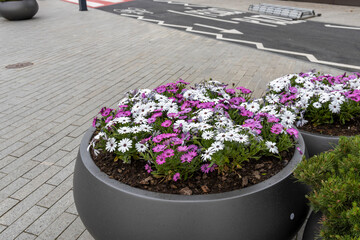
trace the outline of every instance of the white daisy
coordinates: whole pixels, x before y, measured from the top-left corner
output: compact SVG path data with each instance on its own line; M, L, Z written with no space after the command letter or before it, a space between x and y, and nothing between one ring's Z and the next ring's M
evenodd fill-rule
M204 131L202 134L202 138L206 140L209 140L213 138L214 134L212 131Z
M269 152L276 154L278 153L278 148L276 147L276 143L270 141L266 141L265 144L266 146L269 150Z
M296 115L289 111L285 111L280 118L287 123L291 123L295 121Z
M127 127L122 127L118 129L118 133L121 134L126 134L131 132L131 128Z
M339 105L337 102L331 102L333 103L329 104L329 108L332 113L339 113L341 109L340 103Z
M132 140L128 139L129 138L125 138L121 140L120 140L118 144L118 150L123 153L124 153L129 150L132 146Z
M223 149L224 148L224 144L221 142L217 141L217 142L212 143L211 147L214 148L215 151L218 151Z
M213 111L210 109L202 109L204 110L200 110L198 114L198 116L200 116L201 117L203 121L208 119L213 115Z
M339 93L335 93L332 97L332 101L335 102L340 105L345 101L345 97Z
M109 138L106 144L106 150L110 152L113 152L116 148L117 144L115 138Z
M305 82L305 79L302 77L298 76L295 80L296 83L301 84Z
M328 102L330 100L330 96L326 93L322 93L319 98L319 102L322 103Z
M322 106L321 103L317 102L314 102L312 105L317 109L321 107Z
M217 134L217 136L215 138L216 141L220 141L221 142L225 141L226 137L226 133L221 133Z
M254 113L258 111L260 109L260 105L258 103L254 102L251 103L246 105L248 106L246 106L247 110L248 110Z
M139 124L146 124L147 123L147 119L142 116L138 116L138 117L134 119L134 123Z
M266 99L266 101L272 104L277 103L278 103L280 99L278 95L274 94L270 94L268 95L267 95L265 99Z
M148 145L147 144L143 144L139 142L135 144L136 150L139 152L144 152L148 149Z
M201 155L202 160L204 161L211 160L211 154L205 153Z
M233 140L240 143L246 143L248 142L248 138L250 138L246 135L244 134L240 134Z
M153 129L153 127L148 125L142 124L144 125L141 125L139 126L141 130L142 131L147 132L151 132Z
M118 117L120 118L116 118L114 121L121 124L125 124L130 122L132 120L128 117Z

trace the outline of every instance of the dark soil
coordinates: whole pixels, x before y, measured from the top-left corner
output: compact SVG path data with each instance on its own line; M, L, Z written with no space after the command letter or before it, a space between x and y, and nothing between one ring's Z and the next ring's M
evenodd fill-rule
M309 132L316 133L333 136L350 136L359 135L360 133L360 119L355 119L350 123L343 125L327 125L315 126L310 123L307 124L302 127L299 127L299 129Z
M111 178L115 179L130 186L155 192L174 194L193 195L226 192L247 187L256 184L265 180L276 174L285 167L292 157L295 149L291 149L289 152L282 152L282 161L276 158L264 157L260 159L244 163L243 168L231 173L222 174L215 171L209 174L197 173L191 178L185 181L181 180L175 181L167 181L163 178L155 178L144 170L144 161L139 160L131 162L133 164L125 164L120 161L114 162L114 155L110 153L104 152L95 157L92 151L90 151L96 165Z

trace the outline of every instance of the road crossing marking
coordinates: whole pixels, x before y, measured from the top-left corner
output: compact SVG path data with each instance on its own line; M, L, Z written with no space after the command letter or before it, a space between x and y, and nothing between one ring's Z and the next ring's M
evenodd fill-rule
M169 12L171 12L177 14L185 15L201 18L208 19L216 21L231 23L238 24L238 22L234 21L227 20L214 18L204 16L193 14L192 14L181 12L170 10L166 10Z
M347 29L356 30L360 30L360 28L358 27L354 27L344 26L336 25L326 24L325 27L338 28Z
M195 23L194 25L202 27L209 28L217 30L220 30L222 34L223 33L239 34L243 34L243 33L235 29L225 29L217 27L211 26Z
M257 49L273 52L279 53L283 53L293 55L306 57L310 62L311 62L339 67L341 67L350 68L360 70L360 66L345 64L339 63L320 60L318 60L315 56L311 54L284 50L264 47L263 43L258 42L242 40L238 39L228 38L224 38L222 34L213 33L209 32L194 30L193 27L187 26L182 25L168 24L163 21L154 19L150 19L144 18L144 16L125 14L120 14L123 16L134 17L140 20L154 22L160 25L171 27L180 28L186 29L184 30L188 32L198 33L215 36L216 38L217 39L225 41L235 42L248 44L255 45Z

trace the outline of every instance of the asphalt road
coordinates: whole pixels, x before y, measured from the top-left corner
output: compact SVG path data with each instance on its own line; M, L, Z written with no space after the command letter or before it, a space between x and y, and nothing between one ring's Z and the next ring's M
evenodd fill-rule
M304 20L296 21L288 19L271 16L260 15L256 13L242 12L235 10L210 7L169 1L137 0L98 8L99 9L128 17L136 18L140 20L178 29L222 40L254 47L260 49L299 58L313 62L323 64L353 72L360 72L360 28L344 26L336 26L329 24Z

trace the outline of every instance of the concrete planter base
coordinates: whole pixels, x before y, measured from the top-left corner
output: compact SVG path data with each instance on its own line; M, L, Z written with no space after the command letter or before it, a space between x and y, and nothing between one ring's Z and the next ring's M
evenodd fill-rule
M5 18L9 20L22 20L31 19L37 13L39 8L38 3L34 0L22 0L18 1L12 1L0 2L0 15Z
M303 157L297 150L292 159L285 168L276 175L265 181L247 188L224 193L217 194L186 196L152 192L131 187L115 180L111 179L95 165L86 148L95 129L91 128L87 132L82 140L74 172L74 197L77 210L85 226L95 239L150 240L197 240L201 239L214 240L233 240L237 239L252 240L286 240L295 235L305 220L309 209L305 198L308 188L293 179L292 172ZM303 139L299 135L299 142L301 150L305 150Z
M332 149L337 145L339 141L339 137L337 136L333 136L323 135L315 133L311 133L306 131L300 130L300 132L305 142L307 154L308 157L311 157L325 151Z

